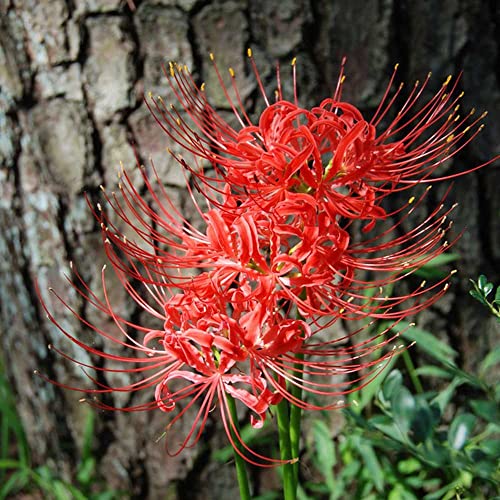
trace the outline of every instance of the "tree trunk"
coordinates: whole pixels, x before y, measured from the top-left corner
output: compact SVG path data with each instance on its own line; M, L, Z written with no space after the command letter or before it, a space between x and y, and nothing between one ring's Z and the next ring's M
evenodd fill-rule
M147 0L132 2L113 0L0 0L0 349L17 398L19 412L29 440L34 464L51 463L65 477L73 476L82 441L82 429L89 407L78 403L80 394L53 386L33 375L34 368L64 384L80 386L89 382L84 373L46 348L51 343L76 356L82 356L45 317L35 288L38 282L41 297L51 304L60 323L76 335L88 335L76 319L52 299L47 287L53 285L80 314L106 328L106 322L88 311L75 291L69 288L62 275L73 260L92 289L100 289L100 268L105 262L100 235L82 193L97 202L100 185L114 186L119 161L132 168L135 163L134 142L145 161L151 154L169 191L182 207L186 194L178 167L166 159L167 138L153 122L141 99L144 91L165 96L167 92L161 65L171 60L187 64L206 85L213 103L225 107L207 55L214 51L220 68L233 67L244 84L250 105L258 93L244 57L250 45L266 82L275 61L281 61L285 82L290 58L297 56L301 103L317 103L333 91L342 55L348 55L346 97L368 113L380 99L395 62L401 63L397 77L410 83L432 71L435 76L431 83L437 88L448 74L464 71L460 86L465 90L464 106L490 111L485 130L455 161L455 168L474 166L499 153L500 119L500 6L493 0L432 0L428 1L362 0L273 0ZM208 460L210 451L225 443L216 428L208 433L204 444L170 459L155 439L164 429L166 416L160 412L128 414L100 412L96 429L95 453L108 486L131 492L137 498L237 498L232 466L219 467ZM454 219L458 230L468 227L456 248L462 256L450 294L418 321L449 342L460 352L462 366L471 370L494 343L495 326L468 295L468 279L483 273L500 284L500 228L498 223L500 171L489 168L456 181L452 196L461 204ZM130 317L137 314L116 287L114 301Z

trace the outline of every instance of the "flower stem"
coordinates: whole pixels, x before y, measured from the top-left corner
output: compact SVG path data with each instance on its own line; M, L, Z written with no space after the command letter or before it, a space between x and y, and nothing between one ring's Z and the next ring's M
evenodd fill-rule
M234 455L236 467L237 477L240 493L241 500L251 500L250 490L245 462L236 449L234 451ZM239 433L239 426L235 400L228 394L226 395L227 403L231 416L231 418L234 424ZM233 440L239 451L243 452L242 447L233 429L230 430L233 435Z
M301 425L302 409L298 406L291 404L290 407L290 435L291 451L292 457L297 458L299 457L300 447ZM295 376L301 378L302 374L301 371L302 363L300 362L304 360L304 354L298 353L296 357L298 361L293 367L296 369ZM301 400L302 396L302 388L295 384L293 384L291 388L291 393L294 398ZM299 464L298 460L293 465L295 488L298 486Z
M424 390L417 373L409 352L405 349L402 354L403 359L409 374L410 378L417 393L418 394L423 394Z
M290 461L292 458L292 452L290 436L290 423L289 404L287 400L283 399L277 406L278 427L279 435L280 458L285 461ZM296 500L296 491L297 489L294 477L294 464L290 463L285 463L283 466L283 478L284 500Z

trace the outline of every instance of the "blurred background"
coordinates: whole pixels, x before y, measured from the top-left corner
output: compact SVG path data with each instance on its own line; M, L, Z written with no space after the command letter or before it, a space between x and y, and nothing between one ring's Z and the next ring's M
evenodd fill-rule
M43 298L51 303L47 287L52 285L79 314L106 329L108 320L91 311L62 278L72 260L91 288L100 289L100 268L106 262L97 225L82 194L97 202L101 184L112 189L120 161L131 169L135 164L134 146L144 163L151 155L172 198L190 215L183 175L164 150L171 145L142 102L144 92L170 97L161 65L173 60L187 65L199 81L205 81L211 102L229 116L230 111L214 76L208 54L215 53L220 69L234 68L249 110L259 106L259 92L245 56L251 46L265 83L272 89L274 62L282 63L284 86L290 88L289 63L297 56L299 100L305 106L320 102L334 91L341 57L348 56L344 97L370 116L383 94L395 63L401 65L395 80L411 84L433 71L429 92L438 89L448 75L463 73L459 86L464 90L463 109L489 110L484 131L446 168L459 170L475 166L500 153L500 4L494 0L265 0L136 0L0 0L0 361L3 409L2 472L0 482L6 483L13 473L4 460L25 461L41 478L26 479L26 484L53 477L65 482L87 484L83 499L96 487L123 492L116 498L237 498L233 467L212 459L211 452L226 445L215 418L199 446L170 459L157 441L169 417L160 412L126 414L94 411L77 402L82 395L56 387L33 375L35 369L67 385L89 385L85 373L46 348L51 342L81 357L46 319L34 286L38 280ZM498 341L499 326L468 293L471 279L484 272L493 283L500 284L500 171L492 166L456 180L449 199L460 204L454 216L456 232L466 231L453 251L459 255L450 294L415 320L456 351L456 365L472 373ZM64 327L87 340L89 335L69 312L54 302L53 311ZM118 286L111 297L121 314L140 321L139 313ZM253 482L262 492L277 479L271 472L253 471ZM38 488L26 486L23 498L43 498ZM343 424L335 415L328 425L336 435ZM430 199L435 202L446 188L442 185ZM131 402L123 397L110 400L117 405Z

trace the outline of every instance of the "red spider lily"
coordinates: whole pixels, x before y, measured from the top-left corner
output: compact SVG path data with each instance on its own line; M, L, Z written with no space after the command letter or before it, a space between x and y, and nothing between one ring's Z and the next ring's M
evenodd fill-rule
M270 210L262 209L251 197L237 206L227 193L221 204L202 214L206 229L196 229L175 212L165 192L156 195L154 186L142 168L146 186L156 205L147 204L134 187L127 173L122 173L119 194L105 195L113 211L137 236L137 242L125 237L102 209L94 214L101 220L108 257L115 267L130 277L166 290L180 288L194 292L199 300L235 304L226 296L231 289L248 290L245 296L257 299L268 309L275 309L279 301L288 301L297 305L302 316L312 319L318 316L352 319L370 316L397 319L416 313L436 301L446 290L445 280L427 287L419 286L409 294L387 297L384 290L366 299L366 291L392 286L447 249L446 233L450 226L447 217L453 208L445 209L443 202L413 229L397 237L392 235L425 198L427 191L417 200L412 199L400 210L387 214L399 218L397 222L363 241L354 243L347 231L352 220L339 220L322 211L314 197L305 193L289 193ZM369 281L359 279L360 271L378 272L377 276ZM198 269L201 274L185 276L191 269Z
M126 171L122 170L118 193L103 191L107 205L91 209L100 222L106 254L123 288L145 313L163 324L155 330L132 322L116 313L109 300L103 271L104 300L97 298L75 271L74 289L92 306L113 320L118 336L93 325L56 295L86 327L123 349L131 349L138 357L113 355L78 340L47 311L49 318L72 341L91 354L123 367L93 366L56 351L83 367L97 389L67 387L95 395L123 391L132 392L155 387L154 398L148 403L118 409L128 411L158 408L173 415L168 430L197 405L192 427L173 454L197 443L213 408L217 406L230 441L248 462L267 467L283 463L260 455L243 443L228 407L228 396L237 399L250 412L252 425L261 427L270 407L284 398L300 408L315 410L343 406L342 396L353 391L352 382L365 386L379 373L394 351L379 354L397 336L389 329L365 339L369 324L341 339L318 340L318 333L341 319L382 318L396 322L429 306L445 293L449 276L429 286L424 282L400 296L391 292L392 287L448 248L455 241L446 241L450 208L444 207L445 195L438 206L406 233L400 227L423 201L429 189L390 213L381 203L387 196L420 183L445 179L431 177L435 169L463 147L482 129L471 113L461 120L457 113L456 81L449 90L449 79L431 100L421 103L424 85L416 85L385 132L378 130L402 88L389 97L394 75L378 109L368 122L355 107L342 101L343 65L334 95L309 111L298 106L294 65L294 102L284 100L277 70L277 102L270 104L253 60L249 58L266 105L256 126L246 113L231 70L232 89L227 90L215 65L223 89L241 127L233 129L212 108L185 68L170 65L170 84L187 119L173 106L168 108L159 97L151 109L161 127L193 157L191 161L175 156L186 172L194 174L195 187L206 197L207 210L203 211L189 191L203 223L198 228L185 219L170 200L154 167L152 178L141 168L148 196L140 195ZM113 387L98 372L128 372L138 378L124 387ZM364 224L360 240L352 238L356 223ZM91 400L92 405L110 409L105 401ZM207 161L215 173L202 168Z
M390 123L383 131L379 131L382 120L387 118L402 90L402 84L390 98L390 92L397 70L396 66L386 91L375 113L369 121L365 120L360 111L351 104L341 101L342 88L344 81L344 60L334 95L309 111L298 105L295 75L295 59L292 63L294 79L294 102L284 101L279 67L277 71L276 102L270 103L249 49L248 55L266 106L257 124L253 123L245 111L237 85L234 71L230 68L232 98L214 61L214 66L229 104L241 126L233 128L212 108L205 97L204 86L198 87L185 67L171 63L167 77L178 102L167 106L159 96L150 108L157 121L169 137L193 155L193 165L178 157L182 165L190 170L206 190L215 181L231 184L234 196L243 202L250 196L257 197L260 207L271 208L289 192L305 192L314 197L321 210L325 210L333 217L338 215L375 221L387 217L379 202L386 196L419 183L453 178L466 172L435 178L430 177L437 168L464 148L482 129L481 121L487 113L474 118L474 110L462 117L458 113L462 94L457 92L458 78L452 84L450 76L433 97L424 103L422 95L430 79L430 73L422 84L416 83ZM199 167L202 161L208 161L219 175L208 178ZM177 107L178 103L188 119L184 119ZM473 169L481 168L495 159Z

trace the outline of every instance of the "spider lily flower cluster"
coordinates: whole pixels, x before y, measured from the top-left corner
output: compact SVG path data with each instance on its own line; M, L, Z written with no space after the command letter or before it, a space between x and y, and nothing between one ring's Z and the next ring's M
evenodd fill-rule
M91 209L101 224L103 241L112 269L129 295L147 313L164 325L153 330L119 315L109 300L104 268L101 275L105 298L100 300L73 268L75 290L92 306L112 318L122 336L111 335L71 310L85 325L130 353L125 355L112 354L79 341L46 309L48 316L68 338L93 355L114 363L112 368L82 364L85 369L132 373L137 379L128 386L112 387L88 373L97 386L93 389L72 388L93 395L92 404L110 409L98 396L111 392L150 390L155 395L149 403L119 409L128 411L158 408L172 415L167 430L188 413L194 424L172 454L198 442L211 412L217 407L230 442L247 461L264 466L283 463L251 450L241 439L229 408L228 397L236 399L246 408L253 426L262 426L271 406L285 399L293 405L310 410L340 407L353 382L360 388L376 376L394 351L382 348L395 339L391 328L368 339L366 326L350 332L346 338L329 338L329 328L337 321L387 319L394 323L431 305L446 292L449 277L432 284L420 283L400 296L387 290L447 249L448 215L454 207L446 208L444 198L409 230L403 230L428 194L428 189L389 212L383 201L395 193L426 182L452 178L433 176L436 169L469 143L480 130L483 116L459 115L457 83L448 78L433 97L425 101L422 96L430 78L412 88L396 113L392 112L403 88L392 91L396 68L376 113L368 121L356 107L342 100L344 61L334 94L312 109L304 109L298 103L295 59L292 63L294 97L287 101L283 95L279 68L274 102L270 101L249 49L249 61L266 107L255 123L246 112L233 69L229 70L231 85L227 86L214 60L214 69L238 125L232 127L207 101L203 85L198 86L186 68L172 63L165 73L177 103L168 105L159 97L147 100L148 106L167 136L185 151L184 157L169 151L193 182L186 186L203 223L200 228L184 218L167 195L153 163L151 176L140 166L147 192L147 199L137 191L127 170L121 169L118 193L103 190L106 205ZM200 192L204 198L203 207L195 201Z

